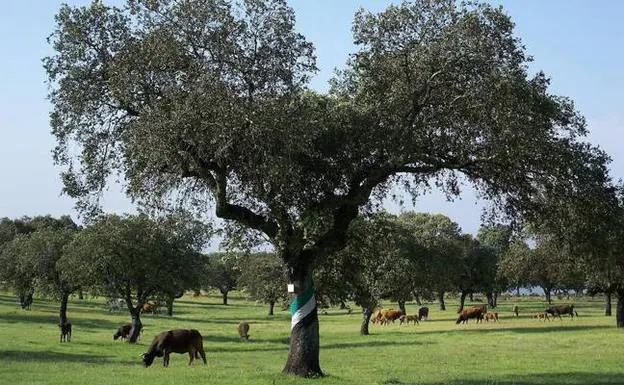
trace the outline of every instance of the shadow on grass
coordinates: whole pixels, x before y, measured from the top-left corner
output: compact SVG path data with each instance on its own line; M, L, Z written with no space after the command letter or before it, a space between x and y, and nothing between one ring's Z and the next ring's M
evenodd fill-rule
M206 315L206 318L194 318L180 317L174 316L173 319L177 321L186 322L202 323L215 324L221 324L238 325L241 321L245 321L251 323L264 323L277 320L290 321L290 317L281 317L277 316L271 317L268 316L264 317L241 317L240 319L222 318L212 318L208 315Z
M586 373L572 372L570 373L538 373L521 375L498 378L491 378L460 380L450 380L442 382L413 382L409 380L403 380L396 378L389 378L379 383L389 385L415 385L419 384L424 385L553 385L610 384L620 384L624 383L624 373Z
M36 323L49 324L52 326L56 326L58 322L58 315L54 314L47 315L35 314L28 312L18 312L20 313L6 314L0 314L0 321L3 321L9 324L12 323ZM98 319L86 319L82 318L74 319L73 320L70 315L69 319L73 326L74 330L82 328L96 328L109 329L114 331L121 325L117 322Z
M30 351L0 350L0 361L27 362L71 362L97 364L110 364L112 361L110 356L100 356L85 354L67 353L61 352L39 351Z
M606 325L572 325L568 324L560 325L550 325L546 324L546 326L526 327L512 327L490 328L485 329L485 328L458 329L453 331L460 331L464 333L473 333L477 334L482 333L502 332L523 333L533 333L556 332L571 332L576 331L589 330L612 329L613 327ZM435 331L427 331L426 333Z

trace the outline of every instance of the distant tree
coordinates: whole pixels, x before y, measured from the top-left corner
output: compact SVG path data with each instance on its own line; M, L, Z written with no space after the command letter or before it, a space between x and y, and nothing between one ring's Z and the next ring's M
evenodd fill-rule
M254 253L243 256L239 261L241 274L239 280L239 284L244 287L252 299L269 304L269 310L268 315L274 315L274 307L276 303L287 300L287 272L282 260L275 253Z
M69 294L77 288L69 281L63 280L59 277L56 262L62 255L62 249L65 243L69 242L78 227L69 216L63 216L57 219L50 216L39 216L34 218L25 217L13 220L6 218L0 220L0 271L0 279L10 283L20 298L33 294L34 290L56 297L61 300L61 308L60 317L63 322L66 318L66 311Z
M461 232L459 225L447 217L441 214L407 212L400 215L399 218L410 230L418 243L427 249L427 256L418 260L420 274L415 281L419 290L424 291L430 290L437 292L440 309L445 310L444 294L454 288L454 277L460 273L458 261L460 250L457 240L460 238Z
M222 296L222 305L228 305L228 293L237 288L238 282L240 275L240 270L237 261L240 257L240 255L229 253L212 253L208 255L209 262L206 280L209 287L218 289Z
M498 265L500 261L508 251L511 243L513 234L511 226L498 224L499 225L481 226L477 235L477 239L482 245L491 249L494 260L490 261L486 266L485 293L488 300L488 305L496 308L498 295L509 286L507 281L503 279L498 273Z
M463 234L457 241L457 246L458 254L455 262L458 268L458 272L453 276L452 281L457 291L460 291L460 303L458 312L462 311L464 307L466 297L472 293L486 291L492 284L496 270L496 256L493 250L481 244L469 234Z
M86 286L94 287L123 298L132 319L132 328L129 342L135 343L142 326L140 318L142 306L151 298L170 293L172 288L185 287L187 282L192 281L203 270L199 251L207 239L201 232L186 232L187 227L168 219L157 221L150 220L146 215L130 216L105 215L80 232L68 246L64 257L59 262L65 276L78 279Z
M372 314L382 298L388 298L399 303L400 310L405 311L405 302L412 298L414 287L423 279L418 271L418 261L425 256L424 248L417 243L410 230L396 216L385 213L378 213L364 218L359 218L351 224L348 246L318 267L321 282L326 286L325 291L337 290L346 297L337 297L343 300L350 300L362 307L363 318L360 330L361 335L369 335L368 325Z
M579 141L587 132L585 122L569 99L551 94L546 74L529 75L530 56L514 33L514 24L502 9L486 4L448 0L406 1L377 14L362 10L355 15L353 32L357 50L332 82L329 96L309 91L308 82L316 68L313 46L295 30L295 15L285 0L231 1L221 0L202 2L132 0L124 7L110 7L96 1L86 6L63 5L56 16L56 28L49 39L54 53L43 60L51 88L51 125L58 142L53 158L66 168L62 176L66 192L77 199L81 212L97 213L97 198L112 174L126 180L127 193L143 205L157 207L178 198L183 203L204 213L210 200L217 216L264 235L287 265L300 297L312 300L310 317L294 317L303 322L292 327L289 353L284 372L307 376L320 376L318 318L314 316L313 275L316 264L346 246L349 225L370 201L381 202L398 182L415 196L432 182L452 196L458 196L460 175L465 175L484 197L494 199L506 214L538 218L550 215L535 198L543 194L570 196L590 177L589 166L604 161L601 152Z

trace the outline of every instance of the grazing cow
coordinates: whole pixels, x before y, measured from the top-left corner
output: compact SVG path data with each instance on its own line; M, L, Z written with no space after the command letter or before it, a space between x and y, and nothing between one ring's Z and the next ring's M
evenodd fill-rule
M153 313L155 312L155 308L154 304L148 302L144 304L143 305L141 309L141 313Z
M189 366L197 356L198 359L200 354L204 364L208 364L203 347L203 339L200 333L194 329L178 329L176 330L171 330L158 334L154 339L148 351L142 355L144 366L149 367L153 362L155 357L163 357L163 364L166 368L168 366L171 353L178 353L182 354L188 352L189 356Z
M472 318L476 319L477 324L478 323L483 320L484 316L484 307L480 306L473 306L473 307L465 309L461 312L455 324L467 323L468 319L472 319Z
M33 300L33 296L32 293L27 294L29 295L21 295L20 298L20 304L23 310L30 310L31 305Z
M490 322L488 321L491 320L495 322L499 322L498 312L488 312L487 314L486 312L484 319L485 317L486 322Z
M429 309L428 307L420 307L418 311L418 316L419 320L428 319Z
M572 317L570 318L573 319L575 314L578 318L578 314L574 308L574 305L553 305L546 309L545 308L545 313L547 313L553 316L558 316L561 320L561 314L568 314Z
M250 327L248 323L246 322L242 322L238 324L238 333L240 337L241 338L245 338L247 341L249 338L249 334L248 334Z
M60 329L61 334L60 335L60 342L71 342L72 328L72 324L67 320L66 319L64 323L59 323L58 325Z
M387 311L384 315L385 324L387 324L391 322L394 323L394 321L400 318L403 314L401 311L397 310L389 310L391 311Z
M414 325L419 323L417 315L401 315L399 318L400 322L400 326L401 325L404 323L408 324L412 321Z
M132 325L130 322L119 327L113 337L114 340L121 338L122 340L127 339L131 336L130 335L132 329ZM142 325L141 328L139 332L139 337L141 333L142 334L143 330Z
M519 317L519 306L516 304L514 304L512 308L512 311L515 316L515 317Z
M544 320L544 323L546 320L550 321L550 316L549 318L548 313L538 313L540 312L536 313L535 318L539 320Z

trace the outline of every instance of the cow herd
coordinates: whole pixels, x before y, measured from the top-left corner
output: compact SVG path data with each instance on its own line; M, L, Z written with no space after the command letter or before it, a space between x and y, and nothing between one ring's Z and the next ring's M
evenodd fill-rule
M398 319L401 325L410 323L417 324L422 320L428 318L429 312L428 307L420 307L417 315L407 315L403 310L386 309L382 309L373 314L370 321L372 324L385 325L393 323ZM485 321L499 322L499 312L489 311L487 305L475 305L462 309L458 313L458 317L455 324L467 324L469 319L474 319L478 323ZM575 315L579 317L573 305L554 305L547 308L542 312L535 313L535 318L546 321L557 316L561 319L561 315L568 315L573 319ZM512 305L512 317L519 317L519 305Z
M166 368L169 363L169 357L171 353L189 353L189 365L197 358L201 358L206 365L207 361L203 345L203 337L196 329L177 329L163 332L155 336L147 352L142 355L144 367L149 367L153 362L155 357L163 357L163 364ZM382 309L371 315L370 323L380 325L387 325L399 320L401 325L417 324L429 318L429 307L423 306L418 309L418 314L408 315L404 310ZM455 324L467 324L469 319L473 319L478 323L485 321L499 322L499 313L488 311L488 305L480 304L461 309ZM574 305L551 305L543 311L535 314L534 318L545 321L555 317L562 319L561 315L569 315L572 319L578 315ZM119 327L113 336L114 340L129 339L133 324L127 323ZM59 324L61 335L61 342L71 342L72 324L66 319L63 324ZM238 333L241 338L248 339L250 325L246 322L241 322L237 328ZM512 317L519 317L520 309L518 305L512 305ZM142 312L154 312L153 304L148 304L142 308Z

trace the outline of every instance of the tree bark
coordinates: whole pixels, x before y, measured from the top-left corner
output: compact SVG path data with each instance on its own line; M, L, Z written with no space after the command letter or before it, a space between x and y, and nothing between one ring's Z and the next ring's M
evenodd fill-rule
M606 292L605 295L605 316L611 316L612 314L612 313L611 292Z
M498 292L494 292L493 295L493 306L492 306L493 308L497 307L497 301L499 294Z
M292 271L291 278L295 284L297 297L291 302L291 314L294 307L299 309L293 316L291 323L291 331L290 344L287 362L283 370L284 373L293 374L306 377L318 377L323 376L319 361L320 342L319 333L319 323L315 296L313 295L303 304L299 302L295 303L296 299L305 297L305 293L309 293L313 290L312 267L299 265L291 267ZM292 324L293 321L297 323Z
M617 294L616 315L616 324L618 328L624 328L624 291L619 291Z
M493 293L491 292L486 292L486 295L488 306L494 309L495 305L493 297Z
M79 300L83 300L84 299L84 295L82 289L80 289L78 293L78 298Z
M269 304L269 311L268 315L270 316L273 316L274 314L274 309L275 301L270 301Z
M222 295L222 304L227 306L228 304L228 291L220 290Z
M465 301L467 294L467 293L463 291L461 292L460 301L460 305L458 311L458 313L461 313L463 311L465 303Z
M61 294L61 300L59 316L59 323L60 325L64 325L67 321L67 311L68 301L70 293L64 290Z
M520 286L517 286L516 289L516 296L518 296L519 298L520 294Z
M414 290L413 295L414 295L414 299L415 301L418 306L422 306L422 302L421 298L420 293L418 290Z
M143 304L141 304L135 308L131 310L132 326L128 340L129 343L136 343L139 337L140 332L142 328L142 324L140 318L141 309Z
M439 291L438 294L438 298L440 309L441 311L445 311L446 309L444 298L444 291Z
M551 290L546 288L543 288L545 294L545 298L549 305L550 303L551 305Z
M166 298L167 314L169 316L173 316L173 310L174 298L173 296L169 296Z
M469 300L472 302L474 302L473 294L471 291L469 294Z
M372 315L372 309L368 308L364 308L363 311L363 318L360 331L360 335L369 335L369 327L370 319Z
M399 308L403 315L406 315L405 301L398 301Z

